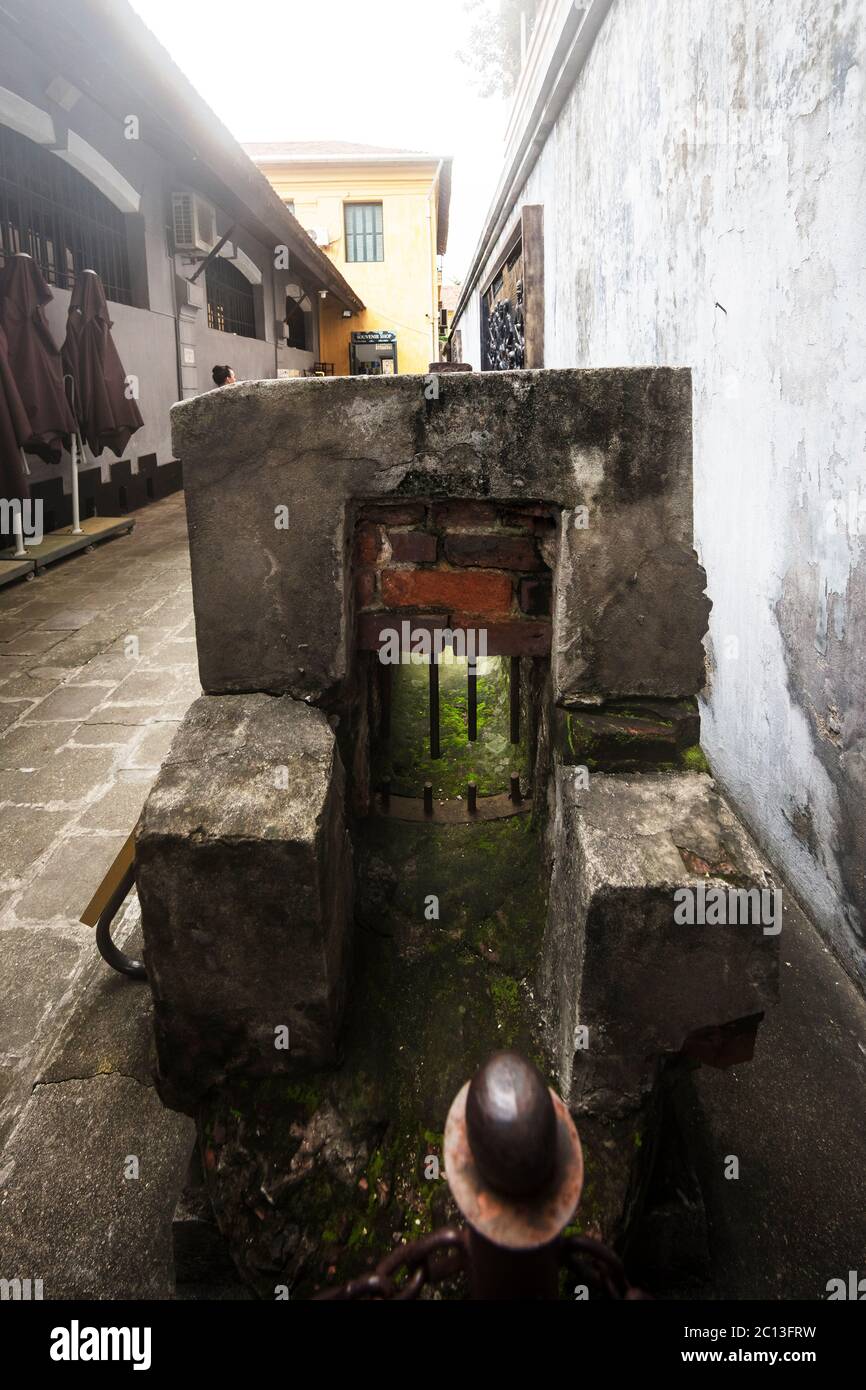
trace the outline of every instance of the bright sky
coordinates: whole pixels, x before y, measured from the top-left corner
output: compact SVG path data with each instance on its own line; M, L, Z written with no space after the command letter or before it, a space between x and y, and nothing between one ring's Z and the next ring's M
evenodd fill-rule
M457 53L465 42L468 22L463 0L372 0L211 0L192 6L174 0L131 0L135 8L199 92L239 141L345 140L454 155L454 171L446 275L460 280L466 271L500 172L507 104L498 98L479 98Z

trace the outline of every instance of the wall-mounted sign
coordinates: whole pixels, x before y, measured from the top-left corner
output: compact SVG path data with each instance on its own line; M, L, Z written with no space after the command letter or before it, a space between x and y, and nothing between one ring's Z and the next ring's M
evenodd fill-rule
M353 343L366 344L390 344L396 342L396 334L388 330L380 331L368 331L352 332L351 336Z

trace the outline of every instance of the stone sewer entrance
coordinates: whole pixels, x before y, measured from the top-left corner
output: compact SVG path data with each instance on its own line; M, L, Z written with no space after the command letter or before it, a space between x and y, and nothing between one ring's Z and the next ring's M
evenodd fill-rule
M540 1062L578 1120L588 1157L582 1221L613 1240L636 1211L642 1154L650 1153L659 1077L671 1057L746 1057L775 982L775 943L757 926L736 933L678 925L672 896L729 876L769 890L767 868L701 767L694 697L703 684L704 578L691 547L691 432L688 372L655 370L455 374L431 401L417 378L246 383L175 408L175 450L184 461L200 671L206 695L190 710L136 831L136 866L157 1039L159 1091L167 1104L197 1115L212 1206L236 1258L265 1297L277 1271L289 1282L328 1278L339 1247L355 1251L399 1195L420 1227L435 1188L435 1143L449 1098L491 1049L508 1039ZM486 672L485 704L501 703L508 670L509 744L516 705L526 746L521 791L533 814L474 824L414 824L372 814L384 747L394 779L395 700L412 699L412 682L396 692L381 650L405 621L412 632L486 633L486 655L506 662ZM451 714L463 710L441 667L428 670L430 748L406 739L395 776L431 782ZM471 750L439 779L447 794L477 756Z

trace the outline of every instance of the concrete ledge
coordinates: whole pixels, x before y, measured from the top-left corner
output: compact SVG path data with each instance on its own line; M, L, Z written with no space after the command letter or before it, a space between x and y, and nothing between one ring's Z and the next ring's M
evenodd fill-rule
M677 889L707 891L754 887L771 891L775 886L764 861L708 776L700 774L593 775L586 789L577 769L559 768L556 775L556 805L550 840L554 860L548 920L542 954L541 989L550 1040L563 1092L574 1106L598 1113L621 1111L639 1103L649 1089L660 1056L678 1053L690 1035L760 1013L777 995L778 937L761 925L681 923L675 916Z
M614 368L449 374L439 379L438 395L430 400L425 377L303 379L240 383L178 404L172 410L173 444L184 465L201 685L210 693L266 690L321 702L345 681L354 634L349 589L351 503L423 498L514 503L537 500L561 510L562 524L550 543L556 570L552 627L554 694L562 703L585 694L682 697L695 694L704 684L705 577L692 548L691 376L686 368Z
M171 1107L191 1111L204 1093L227 1077L295 1072L335 1061L346 985L352 902L351 851L344 819L344 777L333 733L323 713L289 699L255 695L200 698L191 706L145 806L136 833L136 862L147 966L154 997L159 1093Z

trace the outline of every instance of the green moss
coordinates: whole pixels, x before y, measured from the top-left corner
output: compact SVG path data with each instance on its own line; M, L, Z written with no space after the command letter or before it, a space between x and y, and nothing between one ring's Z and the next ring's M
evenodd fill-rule
M690 771L710 773L710 766L704 752L698 743L684 750L681 755L682 765Z
M517 746L509 742L509 663L500 657L480 660L477 684L477 739L471 743L468 738L467 662L445 661L439 667L439 712L440 758L433 760L429 754L429 666L422 662L393 667L391 682L391 720L389 740L374 752L373 781L390 780L393 795L420 796L424 782L430 781L436 798L466 797L467 782L475 780L481 797L505 792L511 770L527 776L529 764L528 746L525 735Z

